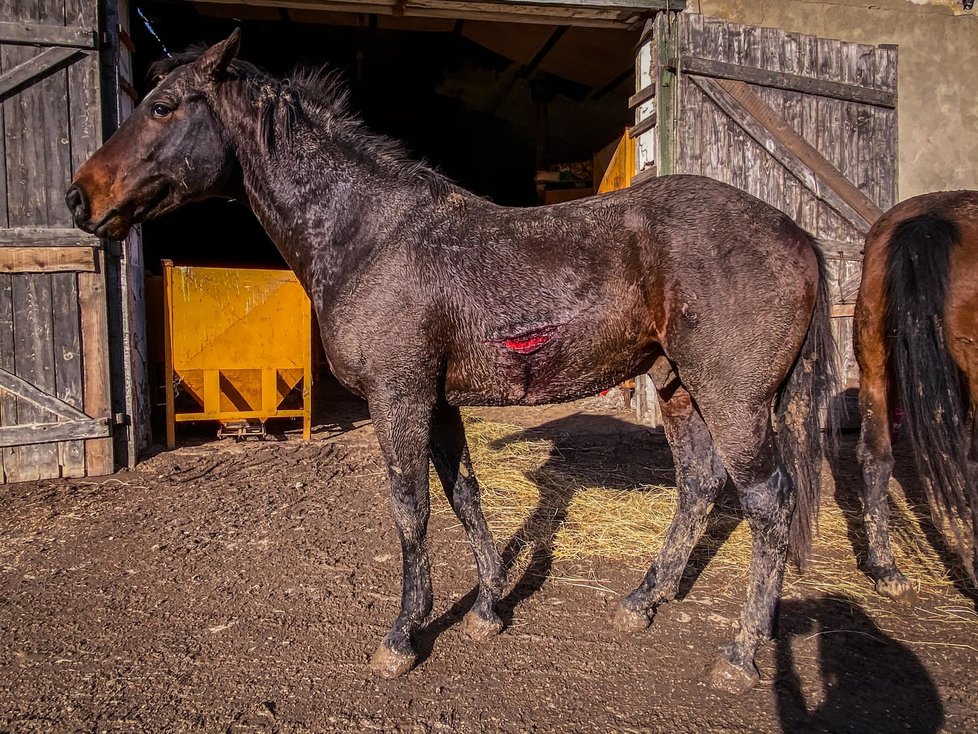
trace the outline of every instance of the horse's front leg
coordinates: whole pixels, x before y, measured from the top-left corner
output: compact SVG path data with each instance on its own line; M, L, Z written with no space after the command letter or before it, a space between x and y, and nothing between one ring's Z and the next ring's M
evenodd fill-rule
M430 512L428 469L430 420L434 401L406 395L395 398L386 393L368 395L371 418L387 465L391 494L391 507L402 550L403 582L400 612L371 659L371 669L383 678L394 678L407 672L415 665L418 656L411 637L424 622L432 607L432 589L429 565L424 544Z

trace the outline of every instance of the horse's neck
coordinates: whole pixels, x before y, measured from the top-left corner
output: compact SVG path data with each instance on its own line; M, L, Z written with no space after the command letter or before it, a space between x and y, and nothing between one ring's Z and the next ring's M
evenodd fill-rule
M233 142L242 171L244 187L250 206L290 267L296 274L318 307L322 306L343 281L351 276L359 264L366 261L377 242L371 231L362 224L368 218L369 210L378 203L371 195L369 181L353 181L330 176L329 171L337 168L325 150L312 153L289 152L272 154L265 150L260 140L258 110L244 101L244 95L237 95L235 103L226 105L224 122Z

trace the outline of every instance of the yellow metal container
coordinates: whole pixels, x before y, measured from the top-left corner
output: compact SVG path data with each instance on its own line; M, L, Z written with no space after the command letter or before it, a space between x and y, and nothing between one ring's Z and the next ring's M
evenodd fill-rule
M268 418L302 418L304 438L309 438L311 427L312 345L310 301L291 271L176 266L164 260L164 298L167 447L174 448L176 422L211 420L220 421L223 426L244 421L258 421L263 425Z

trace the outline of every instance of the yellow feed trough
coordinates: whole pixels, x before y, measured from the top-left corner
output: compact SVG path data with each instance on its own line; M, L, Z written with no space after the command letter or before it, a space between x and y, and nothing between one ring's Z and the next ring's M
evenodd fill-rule
M190 421L220 421L222 435L263 434L265 421L270 418L303 418L304 437L309 438L311 427L312 343L310 301L293 274L285 270L239 269L176 266L164 260L165 362L167 430L167 446L175 446L175 423Z

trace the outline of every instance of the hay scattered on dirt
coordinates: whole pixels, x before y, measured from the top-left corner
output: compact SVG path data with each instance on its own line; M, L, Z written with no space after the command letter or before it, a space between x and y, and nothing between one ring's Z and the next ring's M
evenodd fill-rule
M604 485L623 485L612 476L594 477L575 474L550 440L526 440L520 427L467 417L467 434L489 524L499 543L512 539L510 546L546 548L556 561L595 559L617 560L637 572L636 581L658 551L675 509L676 488L659 485L644 485L624 490ZM789 568L785 594L807 590L847 597L859 604L879 608L889 603L877 596L869 579L856 566L850 532L863 533L858 508L841 509L831 497L823 502L813 560L804 576ZM914 585L921 600L945 600L954 583L941 559L921 530L921 518L926 518L926 508L912 507L900 493L891 493L891 536L898 563ZM720 592L738 600L743 595L750 555L750 532L729 497L716 506L709 530L691 562L700 564L710 558L702 579L723 579ZM978 616L960 607L931 605L928 611L947 621L978 624ZM450 512L446 502L435 502L435 512ZM576 580L603 589L599 579Z

